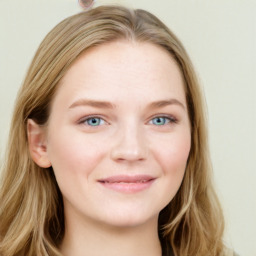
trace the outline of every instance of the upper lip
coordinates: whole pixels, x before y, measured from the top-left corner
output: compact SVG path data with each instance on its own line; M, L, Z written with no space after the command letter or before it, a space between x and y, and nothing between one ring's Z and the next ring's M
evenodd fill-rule
M155 178L149 175L119 175L115 176L111 176L106 178L100 179L97 181L104 183L132 183L143 182L147 182L155 179Z

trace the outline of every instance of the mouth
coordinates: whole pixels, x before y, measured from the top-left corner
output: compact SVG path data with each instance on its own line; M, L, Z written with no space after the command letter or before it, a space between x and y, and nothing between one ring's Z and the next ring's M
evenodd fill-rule
M117 192L130 193L134 193L142 191L149 188L152 184L156 178L153 177L148 175L138 175L132 176L122 175L120 176L114 176L98 180L99 183L106 188L117 191Z

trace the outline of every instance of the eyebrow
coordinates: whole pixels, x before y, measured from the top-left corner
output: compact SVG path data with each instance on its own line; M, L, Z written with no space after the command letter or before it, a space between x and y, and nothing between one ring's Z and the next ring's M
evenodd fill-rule
M70 109L77 107L84 106L89 106L99 108L103 108L112 109L116 108L116 105L112 103L105 101L101 101L85 99L78 99L78 100L71 104L69 108ZM165 100L162 100L153 102L149 104L148 108L159 108L171 105L176 105L181 106L184 110L186 109L185 105L178 100L176 99L169 99Z
M149 108L159 108L171 105L177 105L181 107L185 110L186 108L184 104L178 100L176 99L166 99L168 100L163 100L152 102L149 106Z
M69 108L70 109L81 106L89 106L99 108L105 108L112 109L116 107L115 105L109 102L103 101L92 100L86 99L79 99L73 103Z

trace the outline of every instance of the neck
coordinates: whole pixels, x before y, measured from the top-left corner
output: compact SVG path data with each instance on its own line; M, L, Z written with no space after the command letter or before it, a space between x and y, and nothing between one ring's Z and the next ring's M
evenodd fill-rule
M109 256L129 256L133 255L140 256L161 256L161 245L158 237L157 220L150 220L149 223L134 227L116 227L104 225L88 223L88 222L83 225L77 223L73 219L72 223L66 223L65 228L65 235L60 249L64 256L96 256L100 255Z

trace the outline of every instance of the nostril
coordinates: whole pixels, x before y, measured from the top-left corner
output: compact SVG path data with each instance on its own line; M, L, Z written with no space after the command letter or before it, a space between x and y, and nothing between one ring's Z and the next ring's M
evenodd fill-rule
M126 128L121 131L119 130L120 134L117 135L115 139L113 139L113 143L110 151L111 157L114 161L124 162L125 161L131 161L129 162L138 161L142 161L146 159L148 154L148 147L144 137L142 133L139 133L138 128L139 127L128 126L127 124Z
M113 150L111 155L113 160L121 162L128 161L141 161L145 160L146 156L145 152L143 150L139 151L131 151L118 148L120 149L117 149Z

